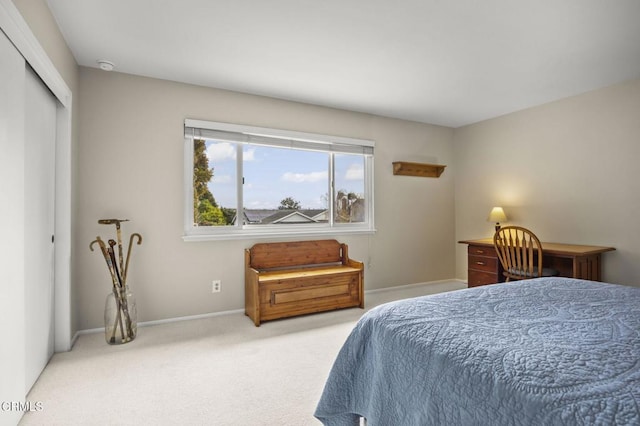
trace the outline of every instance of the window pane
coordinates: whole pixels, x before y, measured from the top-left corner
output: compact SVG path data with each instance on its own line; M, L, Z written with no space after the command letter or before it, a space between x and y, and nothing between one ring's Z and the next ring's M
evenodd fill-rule
M194 226L220 226L233 225L237 207L237 196L236 183L237 179L236 166L236 144L232 143L200 139L194 139Z
M365 177L365 157L361 155L339 154L335 154L334 160L335 178L335 198L334 210L335 214L334 219L336 223L358 223L365 222L366 218Z
M243 161L244 183L243 194L245 214L245 223L249 225L308 224L327 223L327 197L329 185L328 169L329 153L253 145L245 145L243 153Z
M253 237L264 238L275 235L307 235L341 233L366 233L375 231L373 205L373 141L292 131L186 119L184 128L185 176L185 210L187 214L184 219L185 240L230 239Z

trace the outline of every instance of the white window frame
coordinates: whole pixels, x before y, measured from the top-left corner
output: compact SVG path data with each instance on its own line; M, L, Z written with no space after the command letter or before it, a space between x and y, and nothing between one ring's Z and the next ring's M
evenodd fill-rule
M373 153L375 142L368 140L342 137L286 130L190 119L185 119L184 128L184 229L183 241L194 241L267 238L294 236L301 237L324 235L370 234L375 232L374 219L374 158ZM193 172L194 138L201 137L207 138L206 134L220 134L215 138L236 143L237 154L237 213L242 212L243 198L243 169L242 152L244 143L254 143L258 141L267 146L294 147L301 144L319 147L318 150L329 154L346 152L363 154L365 166L365 198L366 202L365 221L358 223L334 223L334 203L335 191L333 179L329 179L328 185L329 201L329 223L296 225L243 225L241 220L237 220L235 225L198 227L193 225ZM330 157L329 172L333 178L333 161Z

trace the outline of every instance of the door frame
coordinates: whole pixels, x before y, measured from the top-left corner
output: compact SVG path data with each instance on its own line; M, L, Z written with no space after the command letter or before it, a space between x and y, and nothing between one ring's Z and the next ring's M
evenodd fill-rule
M71 283L72 191L72 92L11 0L0 0L0 28L53 94L58 101L56 113L55 180L55 193L54 298L54 352L63 352L72 349Z

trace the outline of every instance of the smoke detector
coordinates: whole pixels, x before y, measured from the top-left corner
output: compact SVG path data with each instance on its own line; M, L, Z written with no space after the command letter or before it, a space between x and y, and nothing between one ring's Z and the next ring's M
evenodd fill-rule
M99 66L99 68L105 71L111 71L114 69L115 65L114 63L106 60L97 60L97 62Z

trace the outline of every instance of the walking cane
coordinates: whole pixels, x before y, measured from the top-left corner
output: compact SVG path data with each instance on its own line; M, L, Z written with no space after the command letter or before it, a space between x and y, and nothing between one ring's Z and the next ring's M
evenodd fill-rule
M90 243L90 250L94 251L93 247L94 243L98 243L110 273L112 280L114 297L116 302L116 306L118 314L116 316L116 323L114 326L112 335L110 339L111 343L115 342L115 335L119 324L123 341L125 340L124 329L120 312L122 307L120 301L121 301L119 285L114 266L111 257L104 241L98 236L94 241Z

